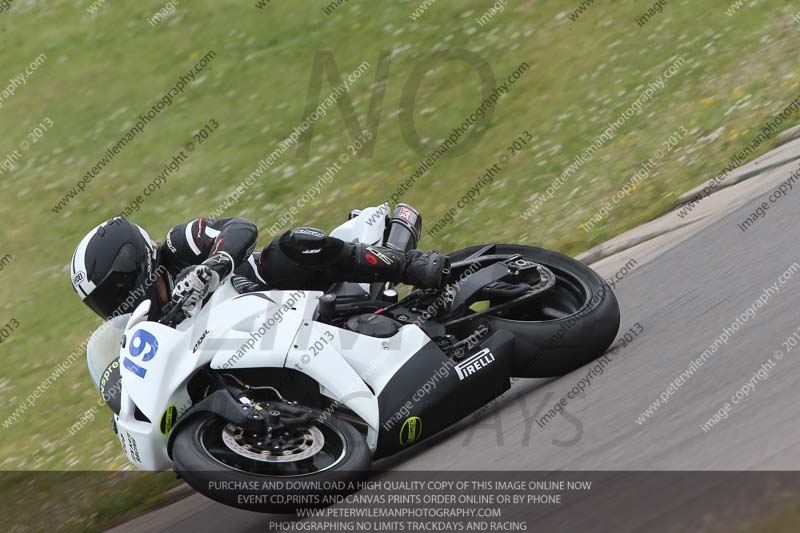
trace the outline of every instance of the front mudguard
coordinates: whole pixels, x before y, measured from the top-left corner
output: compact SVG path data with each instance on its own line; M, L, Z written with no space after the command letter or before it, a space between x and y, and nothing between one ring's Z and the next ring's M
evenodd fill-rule
M212 413L241 427L257 431L262 429L261 417L257 415L254 419L254 410L251 406L238 402L228 390L221 389L214 392L188 409L179 419L172 429L168 438L167 447L168 456L172 459L172 450L175 437L184 426L192 419L202 413Z

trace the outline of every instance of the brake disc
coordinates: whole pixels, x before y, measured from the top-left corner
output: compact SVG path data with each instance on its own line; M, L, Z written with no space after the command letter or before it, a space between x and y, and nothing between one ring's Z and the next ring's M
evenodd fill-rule
M238 428L232 424L227 424L222 432L222 439L225 445L234 453L255 461L279 463L286 462L295 462L307 459L314 456L324 447L325 439L321 431L315 426L302 429L292 434L269 438L265 435L262 441L246 438L242 429Z

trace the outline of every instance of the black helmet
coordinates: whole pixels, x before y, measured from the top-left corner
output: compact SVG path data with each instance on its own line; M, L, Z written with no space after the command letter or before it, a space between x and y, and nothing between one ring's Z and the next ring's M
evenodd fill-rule
M104 318L132 312L138 304L151 296L155 289L155 276L154 271L157 260L157 252L148 234L144 229L122 217L117 217L98 226L83 238L74 253L71 264L71 274L73 287L84 303L99 315Z

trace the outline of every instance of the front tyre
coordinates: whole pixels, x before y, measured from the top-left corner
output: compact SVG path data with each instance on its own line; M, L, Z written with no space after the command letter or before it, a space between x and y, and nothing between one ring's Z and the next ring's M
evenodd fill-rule
M300 508L321 508L336 502L335 498L353 492L355 483L365 478L371 464L371 455L363 436L350 424L317 410L311 410L315 424L268 442L260 436L246 434L218 416L206 413L200 414L178 430L173 447L174 470L197 492L226 505L256 512L291 513Z

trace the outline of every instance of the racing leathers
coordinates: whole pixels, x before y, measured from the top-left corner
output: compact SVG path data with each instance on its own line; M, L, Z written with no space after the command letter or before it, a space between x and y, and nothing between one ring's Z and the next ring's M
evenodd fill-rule
M215 290L226 277L233 273L249 282L246 287L236 287L245 290L294 289L324 290L334 283L343 281L362 282L384 281L401 282L428 288L440 286L448 265L448 258L435 252L402 251L387 247L346 242L330 236L315 228L296 228L277 237L259 253L253 254L257 236L257 229L255 223L242 218L202 218L173 227L160 247L159 263L166 271L166 280L174 301L181 301L186 316L194 314L206 296Z

